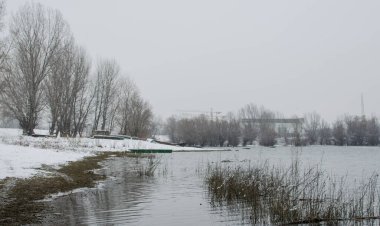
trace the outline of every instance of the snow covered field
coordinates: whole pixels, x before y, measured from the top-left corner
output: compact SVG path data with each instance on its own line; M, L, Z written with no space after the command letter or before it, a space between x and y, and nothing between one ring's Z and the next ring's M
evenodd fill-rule
M4 179L6 177L28 177L36 174L41 171L35 169L41 167L42 164L51 165L57 165L62 164L68 161L73 161L78 160L89 154L85 152L65 151L59 151L51 149L44 149L28 147L14 145L0 144L0 179Z
M86 156L90 156L102 151L127 151L130 149L142 148L159 149L171 149L177 151L185 151L194 150L194 148L170 146L138 140L112 140L84 138L39 138L23 136L21 129L4 129L0 128L0 180L9 177L14 177L23 178L32 176L42 172L39 168L43 165L56 166L63 164L69 161L73 161L78 160ZM35 130L39 134L47 134L47 131L41 130Z

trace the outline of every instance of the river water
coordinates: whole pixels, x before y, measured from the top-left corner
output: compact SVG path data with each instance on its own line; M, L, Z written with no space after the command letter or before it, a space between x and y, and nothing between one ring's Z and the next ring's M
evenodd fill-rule
M106 161L101 172L107 175L108 179L100 184L97 188L85 189L59 197L49 202L49 216L46 220L47 225L52 222L68 225L181 225L246 225L250 224L249 218L244 216L243 211L230 211L225 207L214 207L210 201L207 188L204 183L204 172L208 164L227 164L233 167L259 163L268 160L271 164L287 166L296 156L302 163L304 167L318 165L331 175L348 177L351 184L369 177L374 172L380 172L380 147L331 147L311 146L302 148L284 147L271 148L253 147L249 149L236 148L231 151L199 152L177 152L170 154L156 154L156 159L160 161L153 177L140 177L136 172L146 159L113 158Z

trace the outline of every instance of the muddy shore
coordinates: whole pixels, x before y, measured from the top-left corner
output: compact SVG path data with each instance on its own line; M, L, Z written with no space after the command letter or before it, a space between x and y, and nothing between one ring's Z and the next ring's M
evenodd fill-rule
M75 189L87 187L90 188L95 186L98 181L105 179L105 175L100 174L96 170L101 168L101 162L112 157L128 157L132 158L145 156L137 154L133 154L128 152L102 152L94 156L88 157L78 161L70 162L62 166L58 169L54 169L48 166L44 166L40 169L44 171L44 174L25 179L7 178L0 180L0 225L10 225L37 224L41 222L46 212L46 204L38 201L57 193L68 192Z

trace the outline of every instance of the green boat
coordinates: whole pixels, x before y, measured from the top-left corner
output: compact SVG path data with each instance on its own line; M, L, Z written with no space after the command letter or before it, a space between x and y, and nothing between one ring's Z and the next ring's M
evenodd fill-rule
M172 150L170 149L128 149L133 153L172 153Z

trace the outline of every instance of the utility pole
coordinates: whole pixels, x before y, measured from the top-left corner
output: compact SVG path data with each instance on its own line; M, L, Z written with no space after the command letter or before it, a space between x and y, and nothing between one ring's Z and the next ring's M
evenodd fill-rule
M362 117L365 117L364 104L363 92L361 95L361 111Z

